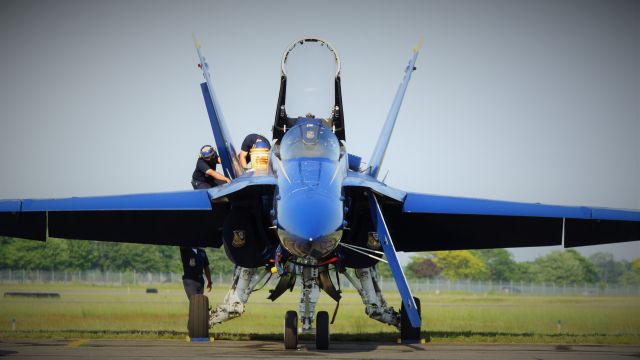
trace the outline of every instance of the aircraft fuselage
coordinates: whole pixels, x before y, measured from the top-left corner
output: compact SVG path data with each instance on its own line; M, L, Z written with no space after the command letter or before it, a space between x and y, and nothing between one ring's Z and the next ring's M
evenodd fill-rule
M319 259L328 255L337 247L341 239L344 220L344 198L342 192L342 184L347 171L347 165L344 147L330 128L325 125L321 119L311 118L300 118L296 124L286 132L282 139L274 148L274 155L272 159L272 168L277 175L277 189L274 216L280 241L286 250L297 257L310 257Z

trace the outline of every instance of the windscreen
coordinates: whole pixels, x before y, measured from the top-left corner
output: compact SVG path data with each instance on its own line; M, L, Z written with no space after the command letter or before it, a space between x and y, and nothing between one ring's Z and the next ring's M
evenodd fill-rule
M304 157L321 158L338 161L340 153L340 145L338 139L332 131L325 127L318 124L302 124L292 128L286 132L281 142L280 151L280 156L283 161L291 159Z

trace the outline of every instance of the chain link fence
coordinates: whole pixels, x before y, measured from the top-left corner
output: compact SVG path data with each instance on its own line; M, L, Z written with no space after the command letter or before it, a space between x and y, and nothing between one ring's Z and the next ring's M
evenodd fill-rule
M412 291L423 291L437 293L500 293L517 295L521 294L530 295L572 295L595 296L640 296L640 285L596 284L566 284L519 282L505 282L464 280L452 281L444 279L421 279L419 280L409 280L409 285ZM0 284L16 284L69 283L104 285L145 285L178 284L182 282L181 274L171 273L151 273L131 271L99 271L95 270L83 271L27 270L21 270L1 269L0 274ZM225 287L230 286L232 279L232 274L220 274L211 274L214 285ZM382 290L389 291L396 291L396 285L392 278L381 277L378 282ZM352 284L341 274L339 284L344 288L349 289L353 288ZM262 282L269 282L268 286L274 286L278 279L274 276ZM335 274L332 274L332 280L336 283Z

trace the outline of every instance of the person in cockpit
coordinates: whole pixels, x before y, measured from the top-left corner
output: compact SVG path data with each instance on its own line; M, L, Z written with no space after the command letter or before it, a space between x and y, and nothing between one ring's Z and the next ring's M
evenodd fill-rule
M222 184L231 182L231 180L215 170L218 163L220 163L220 158L214 148L210 145L204 145L200 150L195 170L194 170L191 183L194 189L207 189Z
M257 134L248 134L242 143L239 158L240 163L243 168L248 169L249 167L248 165L251 161L251 149L268 149L272 148L269 142L264 136Z

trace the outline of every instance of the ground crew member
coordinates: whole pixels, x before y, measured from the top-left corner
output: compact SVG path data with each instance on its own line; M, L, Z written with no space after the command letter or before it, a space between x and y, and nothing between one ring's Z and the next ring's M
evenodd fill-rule
M180 247L181 258L183 267L183 274L182 279L185 292L190 301L192 294L204 294L204 286L203 271L207 281L207 288L210 293L212 288L212 284L208 258L204 249L200 248Z
M242 167L246 169L248 168L248 165L251 161L250 151L253 147L270 149L271 147L269 142L264 136L257 134L250 134L246 136L241 146L241 150L239 155L239 160Z
M218 163L220 163L220 158L213 147L210 145L205 145L200 150L195 170L194 170L191 183L194 189L206 189L211 188L220 184L229 183L231 180L215 170Z

